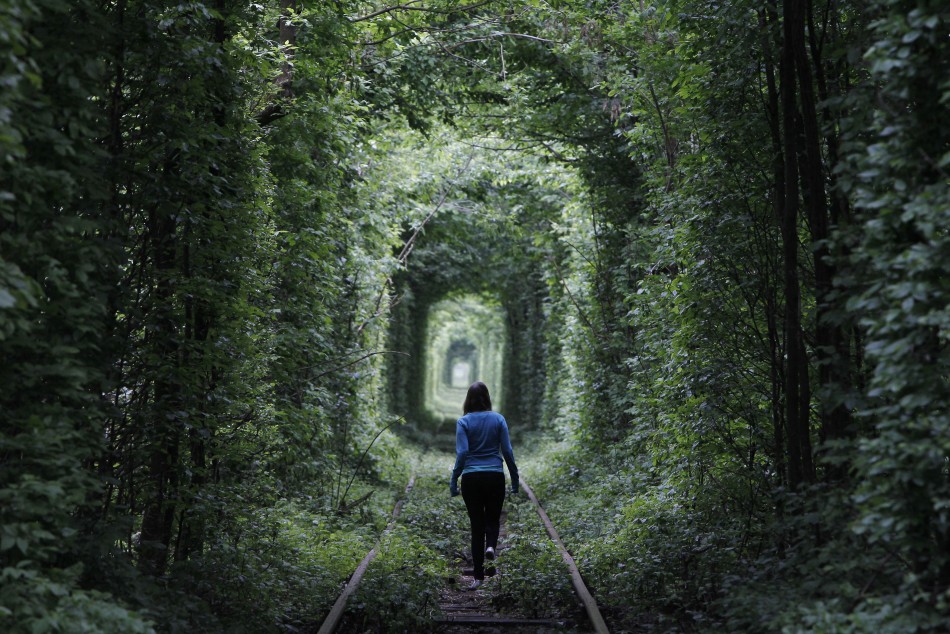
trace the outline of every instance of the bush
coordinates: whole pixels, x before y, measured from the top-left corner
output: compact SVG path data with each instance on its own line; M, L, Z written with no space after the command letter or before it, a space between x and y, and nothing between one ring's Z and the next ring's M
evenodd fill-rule
M83 590L75 587L80 571L78 566L67 570L49 570L45 575L32 568L27 561L17 566L4 568L0 574L0 630L13 634L43 634L47 633L68 634L110 634L117 632L132 634L154 634L153 624L116 601L114 597L103 592Z
M206 597L228 631L266 632L283 630L320 621L336 599L341 587L370 547L374 534L372 527L316 514L296 502L285 501L272 508L259 509L234 520L227 531L215 532L216 539L203 559L189 564L189 569L176 571L192 578L197 592Z

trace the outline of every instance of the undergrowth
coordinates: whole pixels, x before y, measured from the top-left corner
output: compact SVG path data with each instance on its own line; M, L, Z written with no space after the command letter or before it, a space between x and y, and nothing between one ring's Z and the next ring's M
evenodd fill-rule
M541 521L527 497L520 491L515 495L509 495L506 500L508 537L499 560L499 574L494 577L487 586L491 603L499 612L519 614L528 618L549 618L553 619L573 617L576 600L574 596L569 572L556 546L547 534Z
M885 549L864 540L851 497L844 491L828 491L819 484L797 496L781 492L759 493L756 506L736 507L737 485L726 472L715 473L715 486L697 484L680 472L664 473L622 444L609 448L581 448L577 442L557 442L542 439L522 461L522 469L574 557L612 631L688 633L749 632L781 632L785 634L837 634L931 632L946 632L946 620L940 617L950 599L939 606L914 598L912 575ZM890 588L890 595L875 597L872 588ZM785 517L776 517L775 507L784 508ZM897 611L893 605L915 606Z
M290 491L264 476L243 487L243 497L227 490L210 497L200 509L211 521L205 556L177 565L173 572L184 592L174 597L165 597L160 618L167 632L217 632L250 633L303 631L318 627L329 611L344 584L387 525L394 504L408 477L407 451L397 440L386 439L384 457L355 474L342 471L342 489L351 484L344 504L331 501L324 489ZM211 613L203 622L196 622L193 614ZM149 605L159 605L161 596L146 600ZM203 602L210 610L196 608ZM237 500L226 505L222 500Z
M448 498L448 469L444 457L427 454L415 460L412 468L416 475L414 487L406 498L397 524L380 542L377 554L348 606L344 631L375 632L425 631L439 614L439 593L445 579L451 574L447 561L460 552L459 512Z

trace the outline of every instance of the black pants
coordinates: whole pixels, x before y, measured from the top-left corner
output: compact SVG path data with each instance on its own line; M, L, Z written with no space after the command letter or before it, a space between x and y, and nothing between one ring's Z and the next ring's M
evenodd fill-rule
M484 552L487 547L497 548L501 512L505 496L505 475L501 472L475 472L462 475L461 480L461 491L470 519L472 535L471 540L474 574L475 579L483 580L485 575L484 566Z

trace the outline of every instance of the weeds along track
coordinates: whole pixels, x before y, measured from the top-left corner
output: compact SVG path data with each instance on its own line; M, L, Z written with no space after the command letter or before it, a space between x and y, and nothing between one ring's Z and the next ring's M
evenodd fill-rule
M506 497L495 573L476 591L465 590L472 580L468 517L461 497L448 497L448 478L452 464L449 455L424 454L419 459L403 496L396 504L390 524L350 578L319 632L325 634L332 632L438 632L449 634L472 632L608 632L602 618L573 561L530 487L522 481L522 492Z

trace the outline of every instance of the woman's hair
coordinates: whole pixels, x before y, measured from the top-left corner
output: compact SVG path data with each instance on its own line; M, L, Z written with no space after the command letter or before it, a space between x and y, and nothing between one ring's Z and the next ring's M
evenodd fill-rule
M469 388L463 406L463 413L466 414L473 412L484 411L492 411L492 406L488 388L483 382L479 381L474 383Z

